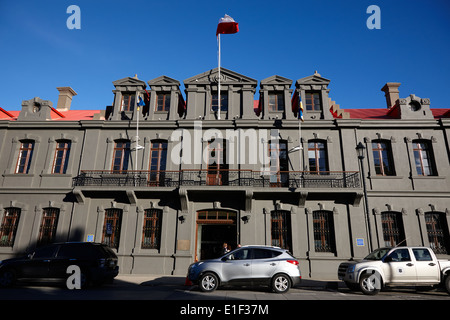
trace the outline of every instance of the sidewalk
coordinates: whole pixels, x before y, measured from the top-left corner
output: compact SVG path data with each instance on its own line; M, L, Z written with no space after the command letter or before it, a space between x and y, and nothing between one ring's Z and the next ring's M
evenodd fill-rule
M186 283L186 277L182 276L168 275L151 275L141 274L143 275L135 274L120 274L114 279L121 281L144 286L174 285L181 286L191 286L191 284ZM346 288L346 285L342 281L336 280L322 280L306 278L303 278L300 284L295 287L299 288L303 288L326 289L336 290L339 288Z

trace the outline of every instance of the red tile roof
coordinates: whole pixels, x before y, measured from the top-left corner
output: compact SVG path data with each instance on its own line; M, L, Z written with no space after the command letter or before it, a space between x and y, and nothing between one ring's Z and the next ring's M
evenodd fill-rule
M377 119L396 119L395 115L389 113L390 109L384 108L372 108L368 109L344 109L342 110L350 114L350 119L362 119L366 120ZM94 119L94 115L100 113L102 110L79 110L59 111L53 108L52 109L51 116L52 120L59 121L69 121L92 120ZM0 107L0 120L17 120L20 111L7 111ZM446 118L450 118L450 108L432 108L431 110L435 118L435 119ZM255 99L253 107L256 113L258 111L259 101ZM338 117L334 115L336 119Z
M350 119L363 119L367 120L374 119L397 119L393 112L388 112L392 109L382 108L372 108L370 109L344 109L344 111L350 113ZM431 111L435 119L444 118L450 117L450 108L431 108Z

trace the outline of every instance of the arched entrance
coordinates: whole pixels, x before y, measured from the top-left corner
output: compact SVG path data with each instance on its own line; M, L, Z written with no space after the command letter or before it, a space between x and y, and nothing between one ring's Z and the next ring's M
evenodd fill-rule
M196 261L216 258L222 255L222 247L224 242L230 245L233 250L237 245L237 213L233 211L223 210L213 210L203 210L197 212L196 237L196 250L195 259Z

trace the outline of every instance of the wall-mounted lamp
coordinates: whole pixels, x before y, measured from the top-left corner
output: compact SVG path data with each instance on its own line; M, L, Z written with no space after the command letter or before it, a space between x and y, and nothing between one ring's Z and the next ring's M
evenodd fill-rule
M251 216L249 215L244 215L246 216L242 216L241 219L244 223L245 224L249 222Z
M186 220L186 215L180 215L178 218L178 220L182 223L184 223Z

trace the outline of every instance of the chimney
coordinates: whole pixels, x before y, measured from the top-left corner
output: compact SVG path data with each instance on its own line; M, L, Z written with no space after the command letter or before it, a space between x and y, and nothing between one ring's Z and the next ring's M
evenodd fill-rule
M387 105L387 108L390 108L394 106L399 98L399 92L398 87L399 87L401 83L389 82L385 84L381 90L385 92L386 101Z
M57 87L58 92L59 90L59 95L56 109L59 111L69 111L70 109L72 98L74 96L78 94L70 87Z

